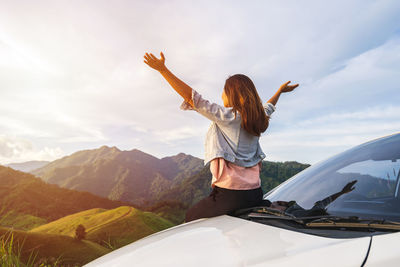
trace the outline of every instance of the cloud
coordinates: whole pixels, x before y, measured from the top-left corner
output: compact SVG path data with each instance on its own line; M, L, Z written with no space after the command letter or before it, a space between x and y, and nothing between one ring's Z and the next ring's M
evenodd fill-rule
M400 74L400 38L397 36L378 47L368 51L348 60L343 68L338 71L326 76L316 82L310 90L318 96L311 104L311 106L319 106L325 108L332 108L333 105L340 108L353 109L368 105L391 104L397 104L399 99L398 86L396 79Z
M156 135L157 139L168 144L170 144L180 140L183 140L197 137L199 135L199 131L200 129L184 126L179 128L168 130L163 130L156 132L155 136Z
M399 1L366 2L362 1L338 1L329 3L317 1L298 2L234 1L119 1L110 5L109 1L86 1L78 6L68 1L23 1L18 4L11 2L4 5L0 23L11 26L0 30L0 55L7 59L0 63L0 131L7 135L29 140L43 151L45 147L59 147L63 152L105 144L117 144L126 149L137 147L158 155L170 155L172 151L192 153L202 158L204 135L210 122L193 112L179 111L181 99L158 73L143 63L143 53L151 52L158 56L160 51L164 51L168 66L176 75L211 101L221 103L221 93L226 77L236 73L245 73L253 79L262 98L266 101L283 82L289 79L302 85L293 94L283 95L278 104L269 131L276 145L271 155L277 159L291 159L314 161L325 154L327 146L337 150L368 136L368 123L376 124L373 134L380 134L392 129L388 121L373 117L379 114L395 120L399 99L396 82L400 69L398 32L400 25L397 15L400 8ZM303 154L305 147L316 150L315 156ZM342 130L360 122L359 128L346 132ZM310 140L315 136L322 140L319 144ZM291 152L285 144L292 144Z
M332 114L317 116L311 119L295 122L289 127L283 128L276 128L272 125L261 139L261 144L264 149L270 156L270 160L277 160L281 161L296 160L300 156L304 162L313 163L320 161L330 156L360 144L379 137L399 132L400 126L400 106L375 106L375 107L353 112L332 113Z
M23 162L33 160L46 160L51 161L59 158L65 154L63 150L58 147L52 148L48 147L44 147L41 149L37 149L29 140L16 137L1 135L0 138L0 164L6 165L4 164Z

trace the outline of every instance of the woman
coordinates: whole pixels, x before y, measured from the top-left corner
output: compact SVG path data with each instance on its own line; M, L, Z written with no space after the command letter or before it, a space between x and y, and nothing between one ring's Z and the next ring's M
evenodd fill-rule
M158 71L184 100L180 108L186 110L194 110L212 121L206 137L204 164L210 163L210 168L212 175L211 185L213 189L210 195L199 202L189 209L186 214L186 222L201 218L212 217L224 214L228 214L238 209L255 206L261 203L263 194L261 187L260 175L260 168L265 157L259 143L259 136L268 128L270 115L275 111L275 106L281 94L292 91L299 84L289 85L290 81L283 84L271 99L263 106L253 82L246 76L242 74L233 75L227 79L222 94L223 106L208 101L202 98L200 94L182 81L165 67L165 57L161 51L161 59L156 58L153 54L146 53L144 62L152 68Z

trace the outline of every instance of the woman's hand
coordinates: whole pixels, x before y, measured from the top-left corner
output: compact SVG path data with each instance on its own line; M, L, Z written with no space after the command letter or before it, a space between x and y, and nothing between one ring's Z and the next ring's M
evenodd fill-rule
M163 76L176 92L182 96L185 100L187 102L192 106L193 106L192 97L192 93L193 89L173 74L165 65L165 59L164 54L160 51L161 59L157 59L154 55L150 53L150 54L146 53L144 57L145 58L144 62L152 68L159 71L162 76Z
M281 87L279 89L280 92L284 93L293 91L295 88L299 86L299 84L291 85L288 84L292 81L289 81L281 85Z
M165 58L163 53L161 52L160 51L161 59L157 59L154 55L150 53L151 54L146 53L144 57L145 58L144 62L152 68L158 71L162 71L166 69L165 62Z
M268 103L270 103L274 105L275 106L278 101L281 94L282 93L290 92L294 90L300 84L290 85L289 86L290 81L287 82L283 84L282 84L275 94L275 95L271 97L268 101Z

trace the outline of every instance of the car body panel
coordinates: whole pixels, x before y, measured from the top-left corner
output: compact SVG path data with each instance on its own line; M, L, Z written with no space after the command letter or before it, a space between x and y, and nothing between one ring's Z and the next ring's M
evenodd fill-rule
M388 266L386 267L395 266L400 266L399 258L400 260L400 250L398 246L400 243L400 232L396 232L398 233L393 233L389 234L373 236L370 250L365 266L368 267L375 267Z
M201 219L159 232L114 251L86 265L88 267L161 266L291 266L361 266L366 257L370 242L370 236L350 239L329 238L301 233L229 216L225 215L207 219Z

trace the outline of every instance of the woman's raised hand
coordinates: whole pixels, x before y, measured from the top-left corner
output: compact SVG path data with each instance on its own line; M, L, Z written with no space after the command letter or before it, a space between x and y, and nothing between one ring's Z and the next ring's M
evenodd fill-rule
M299 86L299 84L290 85L288 84L292 81L289 81L281 85L280 89L279 87L280 92L284 93L293 91L295 88Z
M145 58L144 62L152 68L156 70L161 71L166 69L165 62L165 58L163 53L161 52L160 51L161 59L157 59L151 52L150 54L146 53L144 57Z

